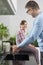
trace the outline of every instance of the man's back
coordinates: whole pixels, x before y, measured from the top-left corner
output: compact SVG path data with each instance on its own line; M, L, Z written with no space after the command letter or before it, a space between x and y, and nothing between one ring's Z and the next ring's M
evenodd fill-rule
M34 23L42 26L40 28L41 32L40 30L40 34L37 38L37 41L40 48L40 51L43 51L43 13L40 13L39 16L38 15L36 19L40 21ZM41 29L42 29L42 30L41 31Z

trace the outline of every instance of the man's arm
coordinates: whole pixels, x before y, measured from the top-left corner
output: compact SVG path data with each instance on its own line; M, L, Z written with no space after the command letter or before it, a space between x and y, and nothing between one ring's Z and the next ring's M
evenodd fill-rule
M16 46L19 48L20 48L29 44L30 43L31 43L36 40L42 31L42 29L43 25L42 25L41 21L38 21L34 26L32 31L29 37L26 38L23 42Z

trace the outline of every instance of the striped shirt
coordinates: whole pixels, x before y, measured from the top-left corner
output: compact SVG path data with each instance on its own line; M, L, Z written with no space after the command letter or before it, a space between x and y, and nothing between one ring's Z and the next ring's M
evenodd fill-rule
M17 34L16 37L16 43L17 45L23 41L25 39L26 35L24 30L22 29L20 29Z

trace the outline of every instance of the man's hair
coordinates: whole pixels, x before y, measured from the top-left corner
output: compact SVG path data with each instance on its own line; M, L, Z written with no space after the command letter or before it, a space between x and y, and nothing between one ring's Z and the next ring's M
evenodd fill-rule
M22 20L20 24L20 25L24 25L26 22L26 20Z
M33 9L39 9L39 5L34 1L28 1L25 7L26 8L30 8L31 7Z

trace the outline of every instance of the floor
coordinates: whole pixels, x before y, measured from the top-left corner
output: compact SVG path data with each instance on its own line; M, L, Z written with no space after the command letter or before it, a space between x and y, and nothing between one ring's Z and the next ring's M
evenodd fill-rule
M34 57L32 56L31 56L29 61L26 61L25 65L37 65ZM12 65L12 61L9 61L9 65ZM14 65L15 65L15 64L14 63Z
M28 62L27 60L25 65L37 65L37 64L34 57L31 56L29 61Z

